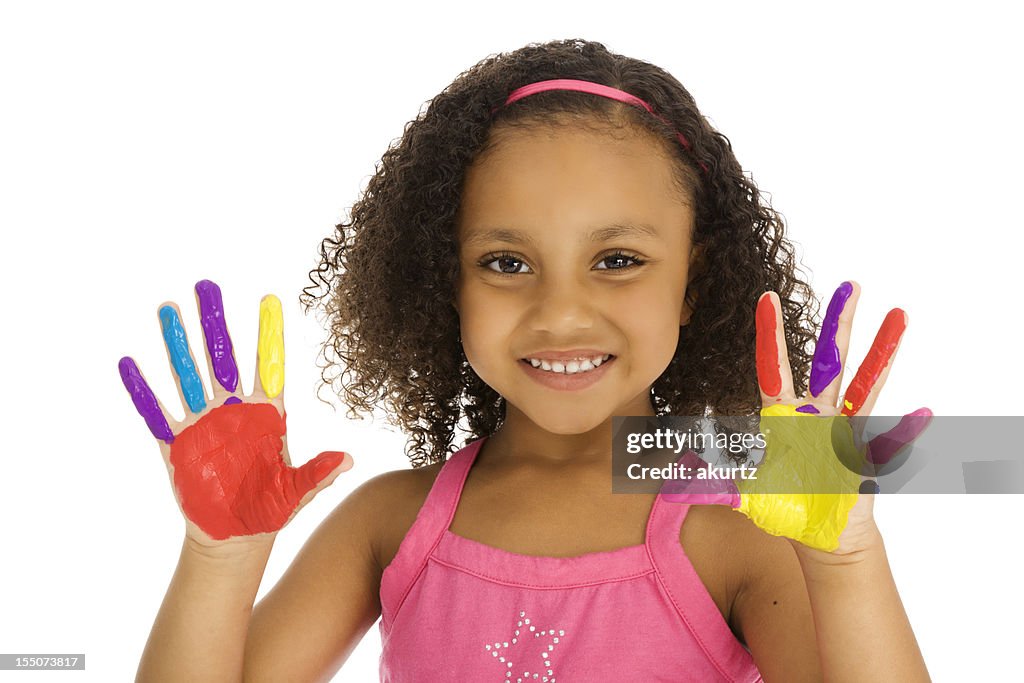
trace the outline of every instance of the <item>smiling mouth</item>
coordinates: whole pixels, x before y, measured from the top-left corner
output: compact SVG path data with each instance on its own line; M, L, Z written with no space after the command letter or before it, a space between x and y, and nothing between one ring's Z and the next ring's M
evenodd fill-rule
M593 359L586 358L569 360L548 360L521 358L520 361L533 369L554 375L571 376L588 373L597 369L601 366L612 361L617 357L613 354L605 354L601 357L595 357L600 360L595 364Z

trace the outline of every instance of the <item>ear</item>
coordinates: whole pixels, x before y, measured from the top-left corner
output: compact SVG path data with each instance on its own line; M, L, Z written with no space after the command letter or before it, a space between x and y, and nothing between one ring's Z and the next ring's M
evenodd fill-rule
M696 295L689 290L689 286L695 277L703 273L706 267L702 245L696 245L691 248L691 253L687 277L687 288L684 293L680 316L680 326L687 325L691 318L695 308L686 300L690 297L696 304Z

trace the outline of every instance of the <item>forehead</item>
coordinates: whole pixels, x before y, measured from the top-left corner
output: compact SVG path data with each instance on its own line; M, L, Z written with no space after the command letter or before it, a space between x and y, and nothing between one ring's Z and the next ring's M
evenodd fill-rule
M606 132L583 129L545 127L525 130L513 129L501 131L492 139L490 148L468 169L464 179L458 222L460 237L464 238L476 231L496 228L582 230L615 222L667 226L690 225L693 217L689 198L680 189L674 175L674 169L663 146L649 135L620 130Z

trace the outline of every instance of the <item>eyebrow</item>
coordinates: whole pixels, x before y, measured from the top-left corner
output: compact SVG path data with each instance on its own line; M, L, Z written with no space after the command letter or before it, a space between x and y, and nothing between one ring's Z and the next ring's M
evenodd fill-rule
M656 228L646 223L617 222L595 229L581 238L580 242L602 242L624 237L642 237L658 238L659 234ZM465 241L465 246L475 246L490 242L502 242L514 244L523 244L535 246L535 242L529 235L522 231L506 228L494 228L473 232Z

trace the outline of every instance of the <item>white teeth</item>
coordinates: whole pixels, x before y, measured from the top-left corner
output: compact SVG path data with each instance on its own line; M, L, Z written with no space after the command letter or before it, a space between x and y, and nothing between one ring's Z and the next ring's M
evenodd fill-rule
M581 372L585 372L594 369L611 357L610 353L603 356L596 356L592 358L575 359L568 361L552 361L530 358L527 359L534 368L539 367L544 370L564 374L575 374Z

